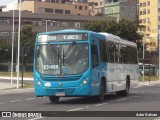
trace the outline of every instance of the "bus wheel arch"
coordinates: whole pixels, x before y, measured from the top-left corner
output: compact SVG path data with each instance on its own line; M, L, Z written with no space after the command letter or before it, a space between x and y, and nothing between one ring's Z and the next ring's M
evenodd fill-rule
M122 96L128 96L129 95L130 85L130 76L128 74L126 78L125 90L121 91Z
M125 83L125 89L121 91L117 91L116 94L116 95L121 96L128 96L129 95L130 85L130 77L131 76L127 75Z
M99 102L103 102L104 100L104 99L106 92L106 81L105 77L102 77L100 81L100 88L99 86L100 92L99 93L98 100Z
M130 77L131 76L127 75L126 81L126 85L127 83L130 90Z

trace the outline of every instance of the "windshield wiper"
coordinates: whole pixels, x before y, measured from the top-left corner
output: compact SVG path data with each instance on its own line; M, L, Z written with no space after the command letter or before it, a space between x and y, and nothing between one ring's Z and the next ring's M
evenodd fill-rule
M72 43L65 52L64 51L63 57L66 57L73 48L76 43L74 40Z
M59 52L56 51L54 47L50 44L46 44L52 49L50 50L53 50L55 54L56 52L57 57L59 58L60 57Z

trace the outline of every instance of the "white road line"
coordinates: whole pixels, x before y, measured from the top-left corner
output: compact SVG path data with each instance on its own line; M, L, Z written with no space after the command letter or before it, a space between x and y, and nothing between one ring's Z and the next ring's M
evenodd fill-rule
M127 99L129 98L122 98L124 99L115 100L119 102L120 101L122 101Z
M143 97L141 96L133 96L131 97L128 98L140 97Z
M44 118L45 117L40 117L38 118L32 118L27 120L36 120Z
M147 96L144 97L150 99L152 98L148 96Z
M89 108L91 106L85 106L85 108Z
M160 117L156 118L152 120L160 120Z
M150 92L153 94L160 94L160 92Z
M27 100L32 100L36 98L27 98L29 99L24 99Z
M110 104L108 103L101 103L103 104L99 104L93 105L97 107L98 106L105 105L106 104Z
M23 100L12 100L14 101L9 101L12 102L18 102Z
M66 110L69 111L76 111L84 109L85 108L76 108L78 109Z
M3 104L5 102L0 102L0 104Z

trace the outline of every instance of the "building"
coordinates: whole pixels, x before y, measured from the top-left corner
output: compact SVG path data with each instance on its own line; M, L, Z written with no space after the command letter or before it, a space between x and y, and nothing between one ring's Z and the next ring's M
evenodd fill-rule
M21 9L21 10L25 10L30 11L33 13L44 13L55 14L59 14L76 15L89 15L89 5L86 0L22 0ZM12 10L14 9L17 10L19 9L19 5L18 0L16 0L14 1L6 6L6 8L2 9L4 11L2 12Z
M159 11L160 7L160 6L158 3L158 1L160 2L160 0L144 0L139 0L139 22L142 27L141 27L139 31L143 34L144 34L144 40L147 52L148 51L156 51L157 47L158 39L157 41L158 35L158 29L160 28L159 25L160 27L160 22L158 22L160 19L160 9ZM159 7L158 9L158 4L159 6Z
M98 15L99 14L103 14L104 4L105 1L103 0L88 0L89 6L89 14L92 16Z
M33 31L38 32L51 31L65 29L81 29L84 23L88 21L96 20L100 20L104 21L116 19L112 17L104 17L96 16L92 17L92 16L67 15L55 14L51 15L38 13L33 13L29 11L22 11L21 25L23 26L25 24L31 24L33 27ZM7 39L11 40L12 33L13 17L12 19L13 12L11 11L9 12L0 12L0 39ZM19 21L18 20L18 11L15 11L15 29L17 25L18 26Z
M137 8L138 0L106 0L106 2L104 8L104 15L107 16L117 17L117 21L119 21L121 19L136 20L138 19L137 14L138 10L137 12Z
M21 27L23 27L23 25L28 24L32 25L33 31L34 32L38 33L39 32L52 31L66 29L82 29L84 23L88 21L97 20L105 21L110 20L115 20L115 18L109 17L103 17L97 16L91 17L93 16L72 15L67 15L55 14L51 15L39 13L33 13L30 11L22 11L21 23ZM11 42L12 38L12 34L13 16L12 11L8 11L10 12L0 12L0 42L3 41L10 43L13 43ZM0 62L0 71L10 71L11 51L10 49L2 50L0 47L0 53L1 57ZM15 45L15 49L18 48L16 47L18 38L17 39L18 26L19 20L18 11L15 11L15 41L14 39ZM27 64L25 70L30 71L32 71L33 65L31 64ZM25 59L27 59L33 57L33 52L28 53L31 54ZM17 51L16 49L14 55L14 61L16 61L16 57ZM14 63L14 70L16 68ZM22 54L20 54L21 56L22 58ZM31 51L33 49L32 47Z

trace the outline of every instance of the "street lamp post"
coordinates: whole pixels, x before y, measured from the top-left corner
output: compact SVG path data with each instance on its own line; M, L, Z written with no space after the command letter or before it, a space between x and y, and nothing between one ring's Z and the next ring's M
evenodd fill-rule
M144 64L145 60L144 62L145 54L145 42L146 36L144 32L143 45L143 84L144 82Z
M160 39L159 41L160 34L160 30L158 30L158 43L159 53L158 51L159 55L159 81L160 79Z
M51 20L42 19L42 21L45 21L46 29L46 33L48 30L48 23L49 21L54 22L56 22Z
M21 0L19 2L19 21L18 34L18 50L17 63L17 88L19 88L19 68L20 64L19 66L20 61L19 57L20 59L20 33L21 19Z
M14 33L15 35L14 31L15 27L14 29L15 26L14 23L15 13L15 9L14 11L15 7L15 4L13 2L13 23L12 36L12 52L11 65L11 85L13 82L13 60L14 46Z

